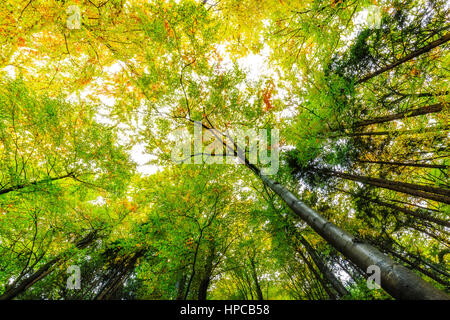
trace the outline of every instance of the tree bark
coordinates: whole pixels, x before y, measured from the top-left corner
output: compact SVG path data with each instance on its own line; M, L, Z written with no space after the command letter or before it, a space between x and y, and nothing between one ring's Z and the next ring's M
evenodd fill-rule
M303 245L310 256L318 268L332 286L336 291L340 298L344 296L349 295L349 293L338 279L334 275L329 268L328 268L309 243L302 235L299 235L299 240Z
M365 82L372 78L392 69L416 57L428 52L434 48L443 44L450 40L450 32L440 38L430 43L424 47L413 52L396 61L389 65L377 70L374 72L365 76L357 81L356 80L356 84L360 84Z
M0 195L5 194L10 192L15 191L28 187L40 184L46 182L60 180L70 177L74 177L74 173L69 173L67 174L62 176L45 179L39 181L35 181L27 184L22 184L18 185L8 188L0 190Z
M255 262L253 258L249 258L251 269L251 273L255 286L255 288L258 300L264 300L263 295L258 278L256 270Z
M370 266L375 265L379 267L381 272L381 287L397 299L434 300L449 300L450 298L446 293L439 290L403 266L395 262L389 257L371 245L357 240L351 235L338 227L307 206L302 202L293 194L283 186L266 176L261 174L258 168L248 163L245 164L260 177L264 184L274 191L291 209L295 213L329 243L355 264L364 270Z
M328 267L322 260L316 252L316 251L294 226L285 219L284 220L288 225L285 231L289 234L292 232L295 237L299 240L306 250L308 254L312 259L314 263L318 268L328 282L334 289L338 294L339 298L349 294L349 293L345 288L341 282L336 278L332 272ZM302 254L301 252L298 253Z
M433 113L437 113L442 111L444 104L442 103L422 107L386 116L378 117L372 119L356 122L353 126L354 128L366 126L373 124L383 123L406 118Z
M186 283L186 275L184 274L182 274L177 282L177 293L176 300L183 300L184 296L184 292Z
M325 281L325 279L317 272L312 264L308 259L303 253L300 249L298 252L310 270L323 288L329 297L333 300L337 300L337 295L333 292L329 286L329 282Z
M318 169L324 173L349 180L356 181L375 186L412 195L448 204L450 204L450 191L440 188L433 187L402 182L389 180L378 178L374 178L346 173L325 169Z
M36 271L32 274L23 280L21 282L8 289L0 296L0 300L10 300L16 297L20 294L24 292L29 288L52 272L56 266L62 263L67 260L67 256L65 252L52 259L41 267ZM90 233L85 237L76 243L76 247L81 250L89 246L96 238L96 231Z
M403 207L400 207L390 203L368 197L353 194L353 193L337 188L335 189L338 190L338 191L352 195L352 196L361 198L380 205L397 211L401 212L419 219L429 221L437 224L443 226L450 227L450 221L439 219L423 213L407 209Z
M145 254L145 250L139 250L130 256L125 258L119 265L112 266L119 272L115 272L112 276L102 288L95 298L95 300L110 300L115 299L115 296L120 288L124 283L130 275L134 269L139 258Z
M446 169L449 167L445 165L423 164L425 163L407 163L399 162L379 161L359 160L355 162L362 163L380 164L385 165L399 166L412 167L429 168L442 169Z
M211 277L213 269L213 263L216 253L215 247L213 243L210 243L210 251L206 261L206 264L204 272L200 282L198 294L198 300L206 300L207 298L207 293L211 279Z

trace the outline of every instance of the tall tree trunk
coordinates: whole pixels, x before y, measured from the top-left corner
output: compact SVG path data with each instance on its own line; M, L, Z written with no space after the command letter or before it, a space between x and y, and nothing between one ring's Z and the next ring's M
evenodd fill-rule
M416 196L440 202L450 204L450 193L448 190L440 188L395 181L388 180L379 178L374 178L363 176L340 172L332 170L324 169L317 169L320 171L331 176L335 176L349 180L356 181L371 185Z
M442 279L438 276L432 272L423 268L418 262L414 262L408 259L388 246L382 245L382 249L388 252L399 259L425 275L426 275L437 282L446 286L450 286L450 282L447 281Z
M446 125L442 126L438 126L421 129L404 130L388 131L363 132L354 132L344 133L337 135L333 135L328 138L354 137L375 136L396 136L412 134L417 134L434 132L438 132L442 133L449 130L450 126Z
M254 259L252 257L250 258L249 259L251 268L251 273L254 283L257 296L258 300L264 300L263 295L258 278L256 270L256 267Z
M184 296L184 292L186 283L186 275L183 273L180 277L178 281L177 282L177 293L176 300L183 300Z
M440 38L430 43L424 47L415 51L392 63L380 69L379 69L372 73L365 76L357 81L356 84L360 84L365 82L374 77L392 69L416 57L428 52L434 48L443 44L450 40L450 33L447 34Z
M140 250L129 256L124 259L118 264L113 265L113 273L110 278L108 278L107 282L102 288L95 298L95 300L109 300L114 299L117 293L120 288L128 278L134 269L139 258L145 254L145 250Z
M364 196L354 194L345 190L339 189L341 188L336 188L338 191L352 195L352 196L367 200L373 203L378 204L385 207L401 212L419 219L428 221L444 226L450 227L450 221L439 219L424 213L407 209L403 207L400 207L390 203L376 199Z
M261 179L263 183L278 195L289 207L292 211L296 214L329 243L351 261L365 271L370 266L376 265L380 268L381 278L381 287L397 299L426 299L435 300L439 299L450 300L450 297L444 292L436 288L403 266L395 262L388 256L369 244L359 241L351 235L338 227L307 206L286 188L277 182L262 174L259 168L249 162L248 158L240 156L245 165ZM219 137L215 135L224 146L236 156L245 154L235 143L233 147L228 145ZM205 129L211 130L206 125L202 124Z
M389 257L371 245L357 240L351 235L338 227L307 206L286 188L267 176L261 174L259 169L246 161L246 165L256 174L260 177L264 184L274 191L291 209L295 213L328 242L350 260L365 271L370 266L375 265L379 267L381 272L381 287L397 299L429 299L433 300L440 299L448 300L450 297L445 293L439 290L403 266L395 262Z
M438 103L436 104L422 107L386 116L378 117L372 119L360 121L356 122L353 126L354 128L366 126L373 124L383 123L388 122L395 120L401 119L423 115L433 113L437 113L443 110L444 103Z
M379 164L384 165L399 166L412 167L429 168L442 169L446 169L449 167L446 165L439 165L420 163L409 163L399 162L379 161L360 160L356 160L357 163L364 163Z
M47 182L60 180L71 177L75 177L74 173L70 173L58 177L54 177L41 180L25 184L21 184L8 188L0 190L0 195L19 190L24 188L41 184Z
M206 261L204 272L200 281L199 289L198 294L198 300L206 300L207 298L207 292L210 283L213 270L213 262L216 254L216 250L213 241L211 241L210 244L210 251Z
M307 265L310 270L314 275L321 285L329 297L333 300L337 300L337 296L331 289L329 285L329 282L325 281L323 277L317 272L312 264L308 259L303 253L301 250L297 250L298 254L299 253L303 260Z
M199 238L197 242L192 264L192 268L191 275L190 275L186 290L184 297L184 300L187 300L193 280L196 274L196 267L197 259L199 252L200 243L202 239L203 234L203 230L201 230Z
M338 280L318 255L314 249L305 238L301 235L299 235L299 240L305 248L317 267L336 291L340 297L345 296L350 294L345 288L342 283Z
M69 257L66 252L65 252L52 259L26 278L22 280L19 284L14 284L9 288L0 296L0 300L10 300L16 297L24 292L36 283L44 278L49 274L59 265L66 261ZM76 247L81 250L87 247L94 242L96 238L97 232L93 231L83 238L76 243Z
M312 259L329 284L331 284L334 289L338 294L339 297L342 297L349 294L349 293L345 288L341 282L336 278L332 272L308 242L297 229L294 225L288 222L287 219L283 219L288 225L286 229L287 234L294 234L295 238L299 240L306 250L308 254Z
M352 279L354 283L357 283L359 278L360 279L361 279L361 275L358 270L355 269L351 270L351 266L346 266L345 263L341 263L339 260L339 257L335 257L334 261L337 263L344 272L348 274L348 276Z

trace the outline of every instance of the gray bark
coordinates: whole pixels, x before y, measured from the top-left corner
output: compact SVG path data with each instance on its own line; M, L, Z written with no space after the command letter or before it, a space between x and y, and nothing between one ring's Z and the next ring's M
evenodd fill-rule
M302 202L293 194L283 186L266 176L260 174L259 170L254 166L247 164L262 180L265 184L275 192L291 209L295 213L329 243L339 251L347 258L365 271L369 266L375 265L379 267L381 272L381 287L394 297L398 299L423 300L449 300L450 298L447 294L439 290L427 282L405 267L397 263L374 247L366 243L358 241L351 235L338 227L307 206Z

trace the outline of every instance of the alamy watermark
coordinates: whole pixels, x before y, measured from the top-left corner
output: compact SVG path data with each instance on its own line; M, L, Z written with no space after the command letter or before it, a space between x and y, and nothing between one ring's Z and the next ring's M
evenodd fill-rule
M81 271L79 266L75 265L72 265L67 268L66 273L70 274L70 275L67 280L66 285L67 283L67 289L73 289L77 290L81 289Z
M379 29L381 26L382 15L380 7L376 5L371 5L366 8L367 11L366 22L367 27L373 29Z
M368 276L366 284L368 289L372 290L381 288L381 272L380 268L376 265L370 265L367 269L366 273L370 276Z
M257 165L261 165L261 174L266 175L273 175L277 173L279 168L279 129L264 129L240 128L230 129L223 133L215 129L205 129L200 122L194 122L193 136L186 128L181 128L173 131L172 134L176 141L175 145L171 153L171 160L177 163L194 164L208 163L209 164L244 164L247 160L249 164Z
M81 28L81 12L80 8L76 5L70 5L67 9L66 13L69 15L66 21L66 24L67 28L72 30Z

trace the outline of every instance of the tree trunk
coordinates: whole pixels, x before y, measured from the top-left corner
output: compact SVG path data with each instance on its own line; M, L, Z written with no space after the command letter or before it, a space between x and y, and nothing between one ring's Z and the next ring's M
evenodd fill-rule
M145 250L139 250L130 256L125 258L119 265L113 265L113 270L118 272L114 272L112 276L108 279L106 284L102 288L95 298L95 300L109 300L114 299L117 293L120 288L128 278L134 269L139 258L145 254Z
M389 180L378 178L374 178L363 176L356 175L325 169L318 169L322 172L334 176L342 178L349 180L356 181L375 186L412 195L448 204L450 204L450 191L440 188L433 187L402 182Z
M359 160L355 162L362 163L380 164L383 165L399 166L412 167L429 168L442 169L446 169L449 167L445 165L423 164L425 163L407 163L399 162L379 161Z
M356 195L350 192L337 188L335 189L338 190L338 191L352 195L352 196L361 198L388 208L401 212L419 219L429 221L438 224L442 226L450 227L450 221L448 221L433 217L429 215L419 212L407 209L403 207L396 206L396 205L372 198L359 195Z
M315 264L328 281L336 291L340 298L344 296L349 295L349 293L338 279L334 275L318 255L314 249L305 238L301 235L299 235L299 240L303 245L311 257Z
M177 293L176 300L183 300L184 296L184 292L186 283L186 276L187 275L183 274L182 275L177 282Z
M28 187L33 186L47 182L61 180L70 177L74 177L74 173L69 173L67 174L62 176L44 179L39 181L35 181L27 184L22 184L18 185L8 188L0 190L0 195L5 194L10 192L15 191Z
M211 276L213 271L213 262L216 254L215 247L212 240L211 240L210 245L210 250L209 254L207 258L205 269L202 277L200 281L199 289L198 294L198 300L206 300L207 298L207 291L211 280Z
M329 284L331 284L334 289L338 294L339 297L342 297L349 294L349 293L338 279L334 275L332 272L319 256L309 243L301 234L294 225L288 223L287 219L283 219L288 225L286 230L287 234L293 233L293 234L302 244L305 248L309 255L312 259Z
M374 247L366 243L358 241L351 235L338 227L307 206L288 190L283 186L264 175L261 174L258 168L248 163L245 164L262 179L263 183L275 192L291 209L295 213L328 242L345 256L365 271L370 266L375 265L379 267L381 272L381 287L397 299L429 299L434 300L439 299L448 300L450 297L445 293L439 290L403 266L397 263Z
M299 253L303 260L305 262L309 269L313 274L316 279L320 284L327 294L332 300L337 300L337 296L336 295L330 287L328 282L320 275L314 267L313 265L303 253L301 250L297 250L298 254Z
M329 282L325 281L323 277L317 272L312 264L308 259L303 253L301 250L297 250L298 254L299 253L303 260L307 265L310 270L314 275L321 285L329 297L333 300L337 300L337 296L336 295L331 289L329 286Z
M202 239L203 231L201 231L200 234L200 236L197 242L192 264L192 268L191 275L190 275L186 290L184 297L184 300L187 300L194 277L196 274L196 267L197 259L199 251L200 243Z
M10 300L14 298L20 294L24 292L33 285L39 281L44 278L54 270L56 266L62 263L68 259L68 258L65 252L50 260L50 261L45 264L32 274L23 280L18 284L13 285L12 287L8 289L0 296L0 300ZM89 246L96 238L96 231L90 233L85 237L76 243L76 247L79 249L83 249Z
M240 158L245 165L259 177L263 183L278 195L289 207L292 211L296 214L331 245L343 254L347 258L365 271L370 266L376 265L380 268L381 278L381 287L394 297L398 299L435 300L439 299L444 300L450 300L450 297L444 292L436 288L403 266L397 263L374 247L366 243L358 241L351 235L338 227L307 206L286 188L267 176L262 174L259 168L249 162L247 157ZM235 155L246 154L242 152L237 152L238 146L232 147L228 145L218 137L219 141L221 140L223 145ZM211 129L203 124L207 129Z
M445 43L450 40L450 33L447 34L440 38L430 43L424 47L413 52L407 55L391 64L380 69L372 73L365 76L357 81L356 84L360 84L365 82L374 77L392 69L414 58L427 52L436 47Z
M444 103L439 103L432 105L423 107L410 110L386 116L378 117L372 119L356 122L353 126L354 128L359 127L367 126L373 124L388 122L395 120L401 119L423 115L433 113L437 113L442 111Z
M249 258L250 263L251 267L251 273L255 286L257 296L258 300L264 300L263 298L263 294L260 286L257 274L256 269L255 263L253 258Z
M424 269L418 262L415 262L411 261L394 250L393 249L383 245L382 246L383 249L399 259L425 275L426 275L437 282L446 286L449 286L450 284L448 281L442 279L438 276L428 270Z

